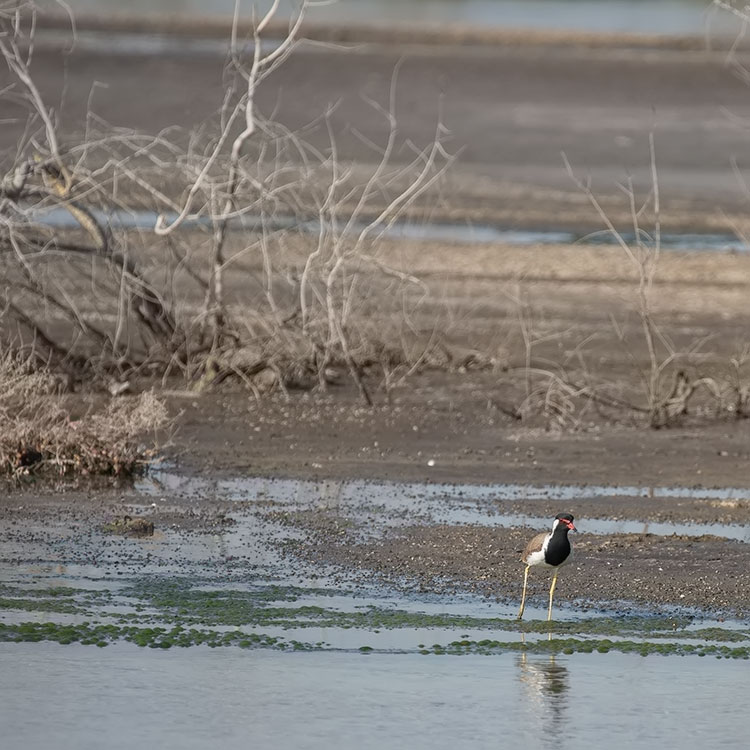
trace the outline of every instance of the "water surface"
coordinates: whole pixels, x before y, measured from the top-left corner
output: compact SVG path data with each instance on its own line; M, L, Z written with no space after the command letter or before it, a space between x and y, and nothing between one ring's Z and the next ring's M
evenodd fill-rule
M352 748L379 750L390 748L430 749L529 747L584 750L606 745L609 750L630 750L634 747L741 747L746 735L746 719L737 699L746 691L748 665L742 662L610 654L564 657L505 655L499 657L335 654L286 654L203 649L163 653L125 645L102 649L44 644L0 645L0 717L3 721L3 746L11 750L90 750L148 747L164 750L274 748L281 750Z
M549 519L503 514L503 501L601 496L726 499L750 497L750 489L716 489L499 485L483 486L408 483L189 478L162 470L140 480L127 506L138 513L218 498L236 505L232 524L205 535L166 527L147 538L118 537L84 524L68 526L54 519L25 530L0 518L0 718L3 750L90 750L148 747L181 750L211 747L329 750L333 748L467 748L530 747L565 749L655 747L741 747L746 734L745 711L736 699L745 691L750 653L750 622L718 621L678 608L656 611L613 602L610 612L580 606L558 606L553 624L545 623L545 606L530 606L522 624L515 619L517 603L475 596L404 590L283 556L275 544L300 532L268 518L267 509L333 509L343 517L361 512L373 517L438 518L447 512L452 522L547 525ZM680 524L664 524L656 533L673 533Z
M620 240L610 231L578 232L561 229L512 229L507 227L463 222L450 223L438 222L403 222L377 228L372 234L398 240L435 241L456 243L462 245L485 244L499 244L521 246L573 244L578 245L620 247ZM748 252L747 243L732 233L686 233L663 233L660 238L660 249L664 251L691 252ZM321 230L321 222L314 220L302 220L289 216L278 216L263 218L249 214L228 222L229 228L235 231L270 232L293 231L318 237ZM94 210L93 214L98 222L118 230L143 230L151 232L156 224L158 215L155 211L117 210L109 212ZM63 207L31 209L30 215L32 219L48 226L69 228L79 226L77 220ZM210 227L210 220L205 217L187 219L183 223L183 228ZM620 237L632 247L636 247L638 239L633 232L621 232ZM354 222L348 231L355 236L365 228L366 222ZM643 247L653 247L653 240L649 237L640 237ZM177 213L165 213L164 218L168 224L176 220Z
M724 14L712 12L710 0L340 0L311 8L307 17L314 21L340 23L363 22L425 24L467 24L485 27L503 27L507 28L685 35L703 34L707 31L724 32L735 28L736 24ZM231 16L234 6L233 0L214 0L210 4L200 0L131 0L125 5L119 0L67 0L74 11L80 13L177 14L188 18L208 15ZM251 0L243 0L242 7L247 13L252 6ZM282 13L289 15L290 2L282 2ZM268 7L268 0L255 3L259 8Z
M215 492L226 498L261 503L271 502L296 509L315 508L336 509L338 513L361 517L371 512L379 516L379 524L410 524L421 519L436 523L489 525L495 527L523 526L538 529L547 529L550 520L531 513L507 512L503 505L508 502L544 499L572 502L602 498L648 498L661 501L688 499L715 501L750 501L750 489L738 487L715 488L573 485L534 485L503 483L483 485L346 480L298 480L257 477L211 480L183 476L167 471L159 471L139 481L139 489L146 496L157 495L166 490L188 495ZM681 535L698 537L707 534L750 544L750 528L740 524L669 522L585 517L576 521L580 532L598 534L647 533L660 536ZM388 522L383 511L402 511L401 515Z

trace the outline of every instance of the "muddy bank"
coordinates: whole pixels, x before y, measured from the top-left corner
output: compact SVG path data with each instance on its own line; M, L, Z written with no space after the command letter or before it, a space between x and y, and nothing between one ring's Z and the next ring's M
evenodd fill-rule
M575 557L563 570L556 591L556 601L584 610L601 605L627 614L633 602L642 606L665 605L696 608L743 618L750 612L750 574L746 571L750 554L748 545L712 537L660 536L647 534L581 535L575 539ZM295 519L312 537L311 543L299 542L292 547L308 559L371 572L382 581L423 591L456 592L468 591L507 602L519 600L523 569L519 555L531 533L529 529L464 526L414 526L387 533L384 539L367 543L347 542L348 525L313 516ZM545 604L550 578L547 572L534 570L530 577L529 594L538 606Z
M607 209L628 224L629 204L616 185L631 175L641 196L650 190L649 133L655 133L663 227L732 230L745 219L746 201L732 170L732 161L748 150L747 134L740 124L747 114L748 88L729 68L726 52L700 49L668 49L658 44L645 55L641 42L626 38L593 40L510 34L486 44L449 44L409 44L408 32L400 44L385 44L375 34L368 44L303 46L258 89L258 108L294 132L302 131L314 147L326 151L331 145L327 126L307 127L318 118L330 123L340 160L363 167L377 162L379 153L368 145L387 143L388 120L375 114L367 99L388 102L395 68L399 68L395 99L400 144L432 142L439 117L451 134L448 149L461 155L446 184L430 197L430 214L525 227L577 226L591 231L601 228L601 222L568 177L560 155L562 150L582 177L590 176ZM84 129L87 108L112 125L152 133L178 125L189 131L217 113L223 102L224 49L197 53L186 42L183 48L149 51L105 42L97 48L82 43L75 51L43 45L35 51L33 74L43 96L56 103L64 90L60 108L61 133L66 140ZM0 145L12 148L22 132L23 118L3 129ZM395 152L398 160L410 160L412 152L406 145Z
M601 425L584 432L556 432L519 426L469 399L438 399L423 385L397 406L364 409L332 399L321 402L301 398L242 405L240 396L194 401L186 405L182 450L173 454L178 466L189 473L229 476L239 474L300 477L319 481L357 477L379 480L461 483L518 483L522 485L549 485L550 496L508 500L499 488L497 500L475 501L479 512L513 514L545 518L563 510L573 510L583 529L592 518L643 521L643 534L581 534L576 540L576 557L557 589L561 602L584 608L592 606L671 605L742 616L750 609L750 545L711 536L658 536L649 533L649 522L694 524L697 531L712 524L746 525L750 520L750 503L741 497L649 497L649 488L667 487L746 487L748 425L745 420L658 431L634 427ZM509 602L518 597L522 571L517 555L532 532L527 528L500 528L445 524L422 512L416 498L411 509L392 516L378 504L388 501L381 489L373 498L376 508L351 515L332 506L299 513L274 512L304 537L286 549L293 558L338 566L345 578L376 579L424 591L470 591ZM594 497L555 499L555 487L576 483L604 486ZM532 592L542 601L549 581L544 574L533 576ZM643 488L643 497L622 497L613 483ZM394 517L402 524L421 517L420 525L387 530ZM472 489L461 487L462 501L471 502ZM394 484L394 495L404 492Z
M345 385L330 398L295 393L290 400L275 395L258 402L245 392L196 396L189 394L171 397L172 408L181 414L178 429L166 455L182 472L221 476L243 474L308 478L350 478L483 483L516 482L552 484L633 484L637 486L746 486L748 473L750 426L746 420L720 420L692 426L653 431L642 425L608 425L595 422L576 432L524 426L502 412L491 402L496 390L461 377L434 376L414 379L392 405L382 404L367 409L357 402L357 395Z
M375 585L403 592L477 595L512 609L519 597L523 566L519 562L520 550L536 530L547 528L546 511L572 510L581 533L575 536L575 557L563 572L555 598L572 614L599 608L624 614L674 607L707 615L746 618L750 609L750 544L721 536L747 522L748 503L697 497L680 501L678 492L663 498L608 496L604 487L585 500L560 496L559 486L535 492L527 503L508 500L518 490L501 486L483 494L478 486L350 482L287 482L280 480L218 480L164 473L135 487L103 490L60 489L55 492L18 490L0 498L3 553L0 566L9 580L75 578L171 575L173 580L204 580L249 582L290 576L355 591ZM112 521L127 515L143 519L154 529L146 536L112 532ZM533 571L530 586L531 606L544 604L549 578L544 572ZM604 518L642 522L641 533L598 532ZM671 515L692 523L660 527L660 533L652 533L649 518Z

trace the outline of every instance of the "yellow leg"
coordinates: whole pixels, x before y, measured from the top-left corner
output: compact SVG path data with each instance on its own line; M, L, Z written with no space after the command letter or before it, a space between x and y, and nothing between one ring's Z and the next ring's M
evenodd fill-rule
M559 568L555 568L549 594L549 599L548 616L547 621L551 620L552 607L553 597L557 579Z
M520 607L518 614L517 619L522 619L524 612L525 606L525 602L527 590L527 583L529 570L530 566L527 565L525 569L524 578L522 597Z

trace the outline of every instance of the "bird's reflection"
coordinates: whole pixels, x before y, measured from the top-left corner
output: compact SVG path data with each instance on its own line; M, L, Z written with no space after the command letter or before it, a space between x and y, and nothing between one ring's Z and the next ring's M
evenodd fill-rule
M557 661L555 655L529 655L524 652L517 659L518 673L523 695L523 704L530 715L527 724L531 727L534 734L539 737L557 737L567 718L567 713L569 682L569 673L567 667Z

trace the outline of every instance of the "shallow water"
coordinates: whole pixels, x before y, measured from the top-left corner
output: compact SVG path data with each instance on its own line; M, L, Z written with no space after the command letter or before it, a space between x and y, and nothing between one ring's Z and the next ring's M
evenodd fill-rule
M715 500L750 500L750 487L723 487L719 488L622 485L530 484L502 483L483 485L432 482L428 483L330 479L316 480L283 479L264 477L247 477L210 479L187 476L165 469L155 470L136 480L136 489L145 496L156 496L166 491L178 493L183 496L198 495L208 492L217 493L224 498L236 500L261 499L312 501L318 499L333 503L359 496L384 500L400 496L409 497L439 498L468 496L474 499L491 499L502 498L510 500L551 499L569 500L605 497L688 498Z
M340 0L340 2L324 3L310 9L308 16L311 21L343 23L372 22L397 24L402 23L454 23L494 27L641 33L676 35L701 34L713 29L716 33L736 28L724 14L706 12L711 4L708 0ZM120 0L67 0L75 12L124 13L142 15L175 13L187 18L210 15L231 16L235 0L213 0L209 5L203 0L130 0L125 8ZM282 2L281 14L288 15L290 2ZM244 0L241 6L247 13L252 4L250 0ZM268 0L258 0L254 3L260 8L267 7Z
M0 713L4 749L170 748L386 748L527 747L582 748L650 746L674 747L710 739L710 747L742 745L746 720L733 701L745 686L750 655L750 622L714 620L683 610L650 610L616 603L611 611L591 610L585 602L555 608L555 622L548 626L543 602L531 601L524 623L515 620L517 602L497 601L476 595L405 591L284 557L274 545L299 532L276 524L265 515L269 508L333 508L342 515L362 513L413 520L415 514L433 521L448 513L452 522L547 525L548 519L502 514L502 500L613 495L745 499L750 491L740 488L716 490L624 487L487 486L253 479L194 480L163 470L138 480L134 511L146 513L156 504L168 508L211 497L235 501L234 524L207 535L166 528L151 538L122 538L91 529L39 524L25 542L23 532L0 518ZM656 531L669 534L680 525L665 525Z
M91 750L143 747L186 750L205 747L301 749L458 748L538 747L587 749L605 745L611 750L639 747L740 747L746 735L746 720L736 700L747 687L747 663L613 654L564 657L505 655L492 658L406 655L298 654L197 648L165 653L124 645L104 649L46 644L4 644L0 646L0 716L3 720L3 747L13 750Z
M431 483L399 483L353 480L282 480L253 477L213 481L186 477L163 470L141 480L137 486L144 495L157 495L166 490L188 495L216 492L227 498L238 500L275 503L296 507L336 508L342 511L355 509L359 515L384 509L405 511L402 518L388 520L390 524L411 523L421 516L435 522L455 524L475 524L501 527L520 526L543 529L549 525L549 519L529 514L503 512L503 502L538 499L574 501L608 498L702 499L717 501L750 501L750 490L745 488L707 488L574 485L523 485L519 484L471 485ZM743 525L711 523L704 524L592 518L588 517L576 522L580 532L598 534L627 533L646 533L662 536L676 535L697 536L709 534L750 544L750 527Z
M521 246L542 245L577 244L587 246L619 246L619 242L611 232L582 233L557 229L535 230L521 230L483 224L455 223L413 223L401 222L374 232L390 239L407 239L419 241L439 241L470 245L495 243ZM727 233L690 233L672 234L661 234L660 249L666 251L699 252L748 252L747 244L735 235ZM233 230L256 231L263 227L264 231L280 231L289 229L317 236L321 228L318 221L303 221L290 217L279 216L262 221L258 216L247 215L228 223ZM152 231L157 221L157 213L150 211L135 211L117 210L112 212L92 211L98 221L117 229L131 229ZM57 207L30 213L34 219L49 226L62 227L77 227L78 223L66 209ZM201 217L183 222L184 227L208 226L208 219ZM633 246L636 240L634 233L624 232L620 236L627 243ZM366 225L358 221L351 228L352 233L359 233ZM167 213L164 218L168 223L173 222L177 215ZM645 247L651 241L642 236Z

